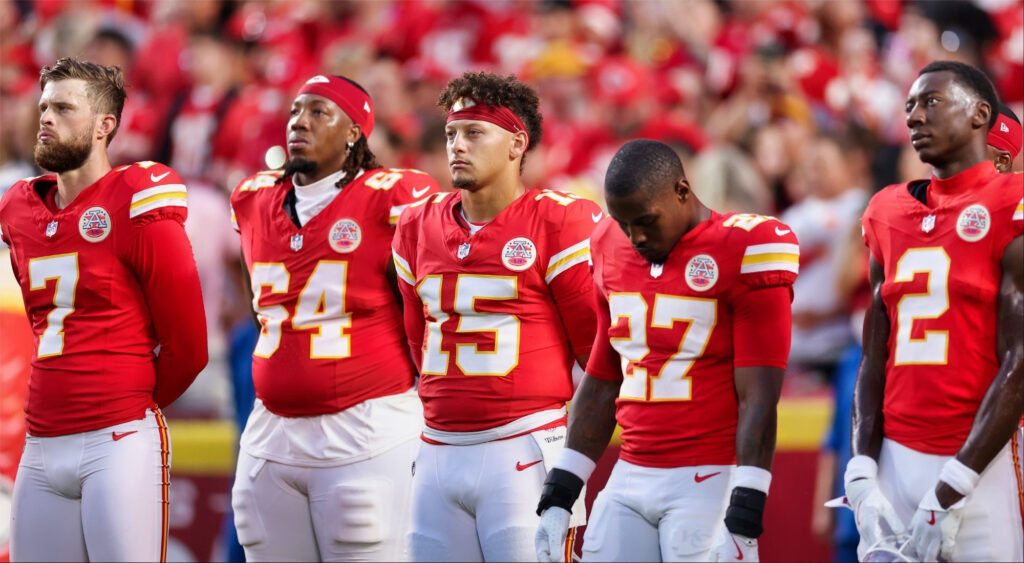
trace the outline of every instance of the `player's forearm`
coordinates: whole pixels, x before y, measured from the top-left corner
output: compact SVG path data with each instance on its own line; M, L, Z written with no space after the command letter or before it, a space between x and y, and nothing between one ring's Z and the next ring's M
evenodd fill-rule
M767 470L771 469L776 443L777 421L777 405L781 392L784 369L757 366L736 368L736 385L738 400L738 417L736 433L736 447L737 465L754 466Z
M206 320L200 284L191 245L181 224L169 219L150 223L141 229L129 254L129 259L138 278L149 309L155 335L160 348L155 364L156 379L153 398L160 407L168 406L185 391L208 361Z
M621 382L608 381L585 375L576 392L570 407L566 447L582 453L596 462L600 459L614 432L616 424L615 411L615 401L618 396Z
M877 460L880 453L883 433L883 416L882 409L884 396L885 368L888 356L889 319L881 295L881 285L885 275L881 267L872 258L870 275L873 292L872 300L865 317L863 332L863 355L856 381L852 408L851 437L852 456L865 455Z
M1008 247L1002 263L1003 273L997 304L997 355L1000 361L1000 367L980 405L968 437L956 456L957 460L977 474L983 472L1015 432L1024 410L1024 331L1024 245L1021 238L1017 238ZM962 497L964 491L958 491L943 480L935 491L939 501L945 507Z

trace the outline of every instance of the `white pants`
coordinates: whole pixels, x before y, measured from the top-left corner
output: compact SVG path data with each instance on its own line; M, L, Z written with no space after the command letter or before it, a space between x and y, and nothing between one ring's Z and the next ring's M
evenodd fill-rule
M439 445L423 443L417 458L413 487L413 518L410 540L411 558L416 561L536 561L534 539L539 523L536 510L547 472L544 452L537 441L555 435L564 436L565 427L512 438L471 445ZM582 517L582 510L574 509L574 517ZM555 441L557 450L564 443L563 439Z
M240 452L232 495L232 502L239 541L243 547L248 561L333 561L350 560L403 561L408 559L406 539L408 525L412 466L420 440L414 438L377 456L350 464L328 467L302 467L265 460Z
M956 536L953 561L1021 561L1024 557L1024 535L1022 531L1021 494L1018 484L1018 468L1014 466L1013 446L1009 442L997 455L982 474L978 485L967 499L959 531ZM906 447L892 440L884 439L880 455L878 479L881 491L890 502L905 525L909 526L920 501L929 490L935 487L941 468L951 456L929 455ZM859 553L869 546L860 545Z
M723 524L731 490L732 465L711 465L669 468L642 467L619 459L615 465L606 486L596 498L584 537L583 561L707 561L716 533Z
M170 449L166 423L158 410L149 410L144 418L93 431L56 437L27 437L15 483L13 498L11 561L164 561L166 554Z

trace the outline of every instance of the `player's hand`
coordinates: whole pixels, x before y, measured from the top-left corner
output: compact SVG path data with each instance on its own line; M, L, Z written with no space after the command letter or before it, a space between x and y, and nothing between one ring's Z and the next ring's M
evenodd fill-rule
M867 456L859 455L854 457L848 462L844 478L846 498L849 507L854 511L856 527L861 537L861 547L876 545L880 539L893 536L898 537L905 533L906 528L889 502L879 490L877 478L877 461Z
M846 483L846 492L847 500L855 515L856 526L865 545L872 545L878 542L882 537L899 536L905 533L906 529L891 504L880 491L876 479L863 478Z
M952 561L952 553L955 543L955 537L960 526L962 515L962 509L966 502L964 498L947 508L942 508L937 498L933 487L923 498L911 521L910 539L908 540L909 548L917 554L918 560L928 562L936 562L938 556L947 561Z
M721 528L709 555L709 560L713 562L736 562L740 561L747 563L759 561L758 548L758 543L755 539L732 533L723 525Z
M550 506L541 514L540 523L535 538L535 546L538 562L563 562L562 553L569 527L570 512L561 507Z

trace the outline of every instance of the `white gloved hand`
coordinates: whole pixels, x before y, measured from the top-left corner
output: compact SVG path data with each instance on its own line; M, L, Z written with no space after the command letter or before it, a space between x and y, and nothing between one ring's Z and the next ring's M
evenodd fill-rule
M861 537L861 548L877 544L881 539L905 534L906 528L892 506L879 489L877 479L877 463L867 456L855 456L848 465L844 478L847 504L854 511L856 527Z
M550 506L541 514L540 523L535 538L535 546L538 562L563 562L563 550L568 531L571 512L556 506Z
M962 509L966 502L965 498L947 508L942 508L937 499L934 488L925 495L911 521L909 547L917 556L920 561L933 562L940 556L947 561L952 561L952 553L955 543L955 537L959 529L962 516Z
M731 533L724 524L720 529L709 555L709 561L716 562L736 562L741 561L745 563L758 562L759 560L757 539Z

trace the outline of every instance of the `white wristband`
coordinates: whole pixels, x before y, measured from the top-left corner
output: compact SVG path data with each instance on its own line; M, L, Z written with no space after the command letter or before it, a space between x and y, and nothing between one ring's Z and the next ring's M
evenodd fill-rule
M596 463L591 459L579 451L567 447L562 449L558 459L552 467L570 472L577 476L585 483L586 483L596 467Z
M944 481L961 494L965 496L969 495L977 485L980 478L979 474L958 460L954 457L946 462L940 471L939 480Z
M877 478L877 470L878 472L877 462L871 457L864 455L859 455L851 458L847 464L844 479L845 484L857 479L866 478L873 479Z
M771 472L762 468L754 466L741 465L736 467L733 477L733 486L751 488L762 492L766 494L768 493L772 477Z

